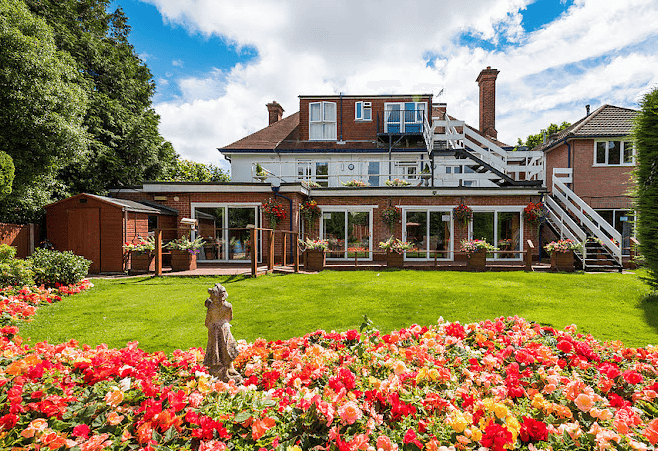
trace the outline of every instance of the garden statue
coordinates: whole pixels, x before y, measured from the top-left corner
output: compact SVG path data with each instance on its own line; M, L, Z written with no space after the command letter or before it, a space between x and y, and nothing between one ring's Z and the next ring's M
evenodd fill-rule
M232 363L239 354L237 342L232 335L230 322L233 318L232 305L226 301L228 294L226 290L221 284L217 283L214 287L208 289L210 296L205 302L207 312L205 324L208 329L208 341L203 364L209 369L209 373L225 382L233 380L237 383L242 382L242 377L234 368Z

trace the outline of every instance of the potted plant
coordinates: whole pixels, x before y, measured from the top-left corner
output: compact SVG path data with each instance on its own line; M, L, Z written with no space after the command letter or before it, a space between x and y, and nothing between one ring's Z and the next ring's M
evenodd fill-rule
M327 240L311 240L309 237L304 240L298 240L300 246L305 253L305 269L308 271L319 271L323 270L326 262L326 256L325 252L328 248L329 244Z
M541 202L533 203L535 202L531 202L524 208L523 215L525 220L536 226L545 218L546 214L546 210L544 204Z
M422 179L425 180L429 180L431 177L431 173L429 165L426 163L424 167L421 171L420 174Z
M346 187L353 187L351 188L360 187L365 187L369 186L367 183L361 180L354 179L346 182L341 182L342 185Z
M468 258L467 263L467 269L473 271L484 271L486 268L486 256L487 252L497 250L497 248L490 244L485 240L480 240L475 239L471 240L461 240L461 251L466 253Z
M572 272L575 270L574 263L573 251L581 248L583 244L569 239L561 239L563 240L554 241L543 247L551 256L551 270L558 271Z
M411 249L413 247L410 243L404 242L392 236L385 241L379 243L379 248L386 251L387 265L388 267L401 268L404 266L404 252Z
M264 169L260 164L261 163L256 163L255 174L255 178L261 181L261 182L266 180L268 176L266 171Z
M146 240L138 236L136 241L124 243L123 247L124 251L129 253L131 262L131 272L147 272L155 270L154 258L155 242L155 237L150 237Z
M397 178L396 178L392 180L387 180L385 181L385 185L391 187L402 187L411 185L411 183L407 181Z
M193 270L197 268L197 256L201 247L206 244L200 236L193 240L191 242L187 236L182 237L169 242L166 246L166 248L171 250L171 263L172 271L178 271Z

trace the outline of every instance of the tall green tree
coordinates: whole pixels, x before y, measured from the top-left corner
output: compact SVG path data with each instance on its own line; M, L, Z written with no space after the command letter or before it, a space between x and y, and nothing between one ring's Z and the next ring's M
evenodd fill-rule
M84 78L84 85L89 99L89 106L83 122L92 138L85 160L63 167L60 172L60 179L75 192L101 193L108 188L137 184L145 180L155 180L163 177L172 169L176 156L173 147L160 136L158 129L159 117L152 108L152 97L156 89L150 71L138 56L128 39L130 31L127 17L120 8L110 13L110 0L25 0L33 12L47 21L53 28L57 47L71 54Z
M88 142L83 120L87 105L86 84L70 55L57 49L51 28L41 19L34 17L22 1L10 0L0 0L0 151L10 155L15 171L12 192L0 201L0 219L7 222L24 222L33 221L41 215L41 206L52 200L63 187L55 178L58 168L80 159L87 149Z
M520 138L518 137L517 146L527 146L530 150L542 144L544 139L544 134L547 138L551 135L558 132L563 130L572 124L566 121L559 125L552 123L545 129L543 129L537 134L531 134L526 138L525 142Z
M6 152L0 151L0 199L1 199L12 193L12 187L15 174L15 169L12 158Z
M162 178L163 181L194 182L229 182L230 178L229 174L217 166L210 164L205 164L183 159L177 159L173 169L168 176Z
M654 290L658 290L658 87L644 96L640 104L641 110L635 121L633 132L636 147L637 163L635 174L637 191L635 196L638 215L637 224L637 234L640 245L640 250L649 269L649 276L647 280Z

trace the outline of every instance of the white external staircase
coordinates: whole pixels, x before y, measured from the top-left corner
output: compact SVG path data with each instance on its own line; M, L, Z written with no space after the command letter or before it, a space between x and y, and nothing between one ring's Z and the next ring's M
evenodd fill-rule
M548 209L546 219L554 229L560 234L560 238L567 238L585 244L589 236L598 239L600 245L613 259L614 267L618 269L622 267L622 238L620 233L570 189L566 184L572 182L572 168L554 168L552 180L552 196L547 197L545 202ZM582 251L575 252L583 263L583 269L587 269L587 263L589 259L587 245L583 245Z

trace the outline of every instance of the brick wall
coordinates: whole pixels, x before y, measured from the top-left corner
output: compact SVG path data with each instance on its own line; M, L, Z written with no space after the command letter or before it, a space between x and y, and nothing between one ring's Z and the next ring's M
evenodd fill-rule
M603 209L607 208L624 209L632 208L632 200L628 193L633 187L630 177L634 167L626 166L594 166L595 139L579 139L570 141L571 151L571 168L573 168L573 177L572 190L587 203L595 209ZM546 154L547 184L549 191L552 187L552 174L553 168L569 168L567 144L561 144Z

